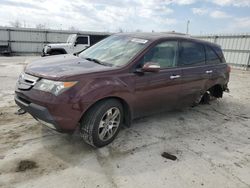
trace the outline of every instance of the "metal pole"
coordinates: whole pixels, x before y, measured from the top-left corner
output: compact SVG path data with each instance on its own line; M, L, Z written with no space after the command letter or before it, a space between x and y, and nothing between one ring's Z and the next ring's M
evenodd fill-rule
M10 31L11 33L10 29L7 29L8 35L8 46L11 53L11 35Z
M187 23L186 34L189 34L189 28L190 20L188 20Z
M48 31L46 29L45 34L45 42L47 45L48 41Z
M216 35L214 37L214 43L217 44L217 39L220 37Z

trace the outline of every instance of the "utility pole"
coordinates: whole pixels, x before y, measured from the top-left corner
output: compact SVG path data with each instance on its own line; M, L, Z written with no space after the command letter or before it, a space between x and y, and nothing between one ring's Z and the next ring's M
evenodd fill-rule
M189 34L189 28L190 20L188 20L187 23L186 34Z

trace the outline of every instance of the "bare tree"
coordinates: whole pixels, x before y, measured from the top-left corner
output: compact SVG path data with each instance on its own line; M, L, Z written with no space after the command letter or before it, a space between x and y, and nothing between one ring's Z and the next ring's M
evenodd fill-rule
M73 26L72 26L68 28L68 30L73 31L78 31L78 29Z
M123 33L123 29L120 27L119 26L118 31L119 33Z
M20 21L18 20L13 21L15 22L10 22L10 26L17 28L23 27L22 26L22 25Z
M46 29L46 25L44 24L37 24L36 27L38 29Z

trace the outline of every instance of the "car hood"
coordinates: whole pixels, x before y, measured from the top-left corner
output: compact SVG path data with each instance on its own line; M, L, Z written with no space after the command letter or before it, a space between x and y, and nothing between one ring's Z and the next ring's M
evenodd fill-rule
M57 56L52 56L44 57L34 60L27 65L25 69L25 73L40 77L56 80L58 80L66 78L73 76L90 73L105 71L111 70L115 69L115 67L111 67L98 64L81 58L73 55L55 55Z

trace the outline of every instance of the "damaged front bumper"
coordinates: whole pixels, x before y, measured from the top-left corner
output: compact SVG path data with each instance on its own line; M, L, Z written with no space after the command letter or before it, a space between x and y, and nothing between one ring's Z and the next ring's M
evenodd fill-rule
M15 97L15 101L16 103L19 107L27 112L33 116L33 117L44 125L51 129L61 132L63 132L62 131L53 118L49 112L45 107L33 103L29 103L20 97L16 95Z

